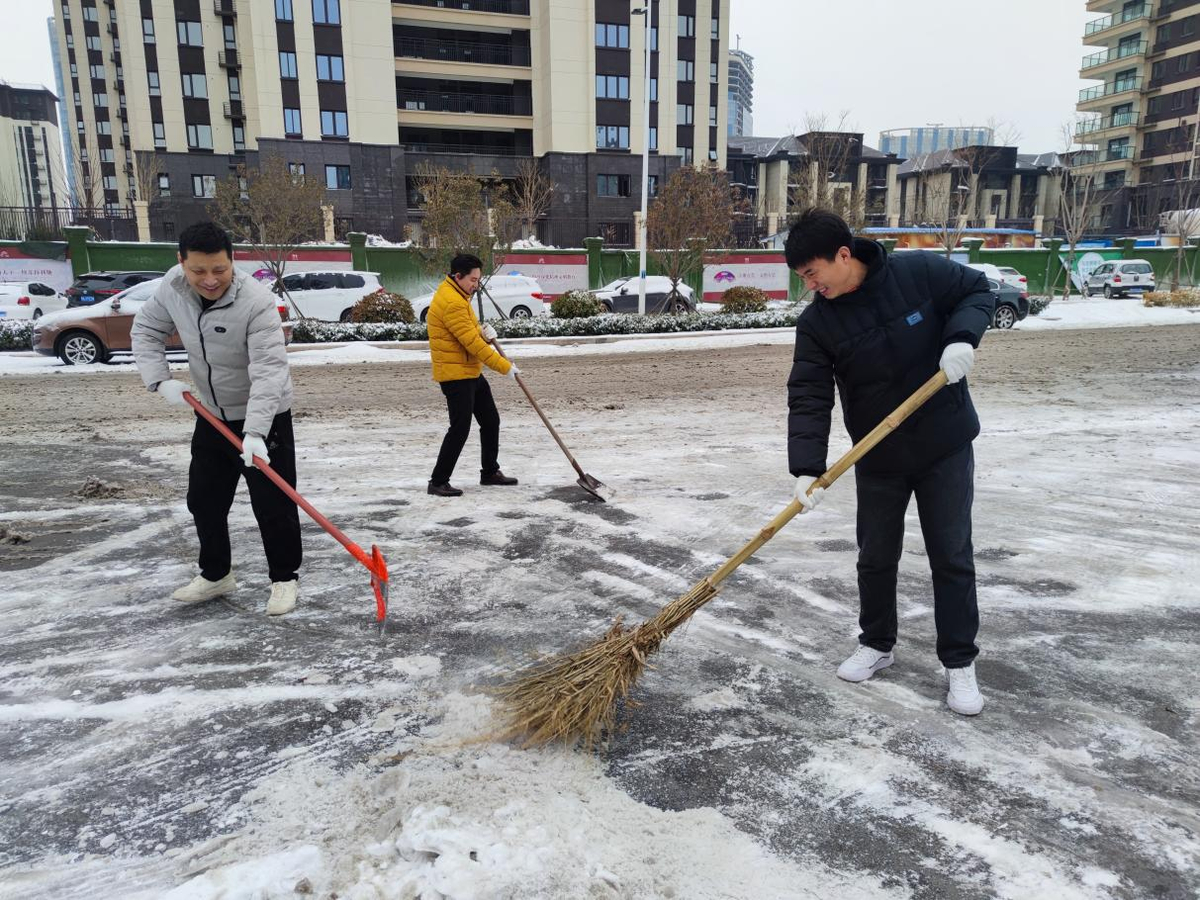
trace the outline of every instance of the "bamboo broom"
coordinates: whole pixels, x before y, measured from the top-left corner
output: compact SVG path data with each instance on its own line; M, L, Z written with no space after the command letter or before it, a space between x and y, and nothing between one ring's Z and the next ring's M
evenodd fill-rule
M721 567L663 608L657 615L632 629L625 629L619 617L603 637L580 651L553 656L522 671L496 689L498 726L495 736L500 739L521 739L524 748L562 742L593 748L604 735L615 732L618 703L626 698L647 665L647 660L676 628L717 595L721 583L803 509L794 498L787 507ZM826 489L948 382L941 369L807 488L809 493L819 486Z

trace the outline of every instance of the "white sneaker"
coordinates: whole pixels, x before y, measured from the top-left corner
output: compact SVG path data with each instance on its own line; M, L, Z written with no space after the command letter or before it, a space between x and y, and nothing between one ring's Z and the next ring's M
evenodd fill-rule
M267 614L272 616L283 615L291 611L296 605L298 593L298 581L293 579L288 581L272 583L271 593L267 608Z
M972 716L980 713L984 705L984 700L979 691L976 680L974 663L961 668L946 669L949 687L947 697L947 703L951 710L961 715Z
M877 672L892 665L895 659L892 652L882 652L861 644L856 651L840 665L837 671L838 678L852 682L860 682L868 679Z
M201 576L197 576L187 585L175 591L172 595L172 599L187 604L192 604L201 602L234 592L237 588L232 571L218 581L211 581Z

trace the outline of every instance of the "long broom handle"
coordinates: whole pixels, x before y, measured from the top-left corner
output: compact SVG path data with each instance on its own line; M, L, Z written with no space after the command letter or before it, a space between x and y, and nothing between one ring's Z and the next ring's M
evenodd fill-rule
M565 444L558 433L545 414L521 376L518 372L514 378L523 391L529 402L551 434L554 439L580 477L586 479L586 474ZM497 340L492 340L491 344L503 358L509 359Z
M810 485L806 493L810 493L817 487L828 488L866 454L948 383L945 372L940 370L934 375L846 453L830 468ZM734 556L721 566L708 580L716 587L769 540L803 509L798 500L793 499L783 511L779 514Z
M382 576L370 555L348 537L335 525L302 496L261 457L253 456L255 466L259 469L282 491L374 575ZM219 419L210 412L189 392L184 392L184 397L193 408L241 452L243 442Z

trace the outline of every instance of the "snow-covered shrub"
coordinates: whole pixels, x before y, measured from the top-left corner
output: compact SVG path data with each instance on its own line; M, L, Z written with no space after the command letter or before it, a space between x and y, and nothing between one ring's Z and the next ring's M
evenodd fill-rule
M414 323L416 319L410 300L401 295L381 288L365 296L351 308L350 321L356 323Z
M721 312L728 314L757 313L766 311L768 299L767 295L761 290L752 286L735 286L724 291L721 298L722 306Z
M1046 309L1053 300L1053 296L1047 294L1045 295L1031 296L1029 302L1029 314L1034 316L1038 315Z
M30 350L33 327L33 320L12 320L0 322L0 351L15 350Z
M603 310L603 306L595 296L586 291L578 290L571 290L559 296L551 302L551 316L557 319L565 319L584 318L599 315Z

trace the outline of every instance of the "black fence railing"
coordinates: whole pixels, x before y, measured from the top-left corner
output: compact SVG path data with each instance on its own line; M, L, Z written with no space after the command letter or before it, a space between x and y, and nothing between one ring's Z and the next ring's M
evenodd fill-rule
M530 66L531 62L530 48L522 46L506 44L457 41L442 41L423 38L404 37L395 41L395 56L402 57L496 65Z
M90 227L102 240L137 240L136 217L131 209L106 210L91 208L72 208L0 207L0 240L46 240L61 241L66 239L65 227L73 225Z
M528 155L528 150L521 152L516 147L506 146L487 146L475 144L443 143L427 142L409 139L402 141L402 146L407 153L454 154L462 154L486 156L507 156Z
M528 16L530 12L530 5L529 0L393 0L401 5L407 5L420 6L488 13L497 13Z
M402 110L527 116L532 114L532 98L491 94L462 93L410 90L397 91L397 105Z

